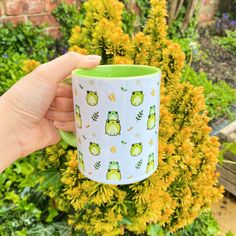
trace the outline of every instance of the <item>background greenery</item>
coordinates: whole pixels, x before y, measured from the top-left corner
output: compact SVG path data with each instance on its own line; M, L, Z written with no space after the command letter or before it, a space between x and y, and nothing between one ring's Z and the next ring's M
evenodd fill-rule
M44 150L35 153L26 159L16 162L2 174L0 176L0 235L67 235L73 230L66 223L65 213L55 208L55 202L42 192L52 184L58 183L58 173L53 169L42 172L39 159L46 154ZM47 61L65 52L68 48L68 40L71 35L71 29L76 25L82 26L85 12L83 8L78 15L75 6L69 6L61 3L53 12L61 26L62 40L55 40L45 34L42 27L37 27L30 24L13 27L12 25L0 25L0 73L1 77L0 82L0 95L25 74L23 67L25 59L34 59L42 63ZM229 107L235 100L235 92L226 83L218 83L214 84L207 80L207 75L203 73L196 73L193 69L188 67L188 63L193 52L190 43L195 42L197 38L195 32L196 22L192 23L188 32L184 35L178 35L179 20L183 19L180 14L180 18L170 27L169 36L179 42L187 56L186 66L182 77L182 81L187 81L196 86L204 86L205 95L210 117L222 116L229 113ZM215 235L220 230L212 215L208 211L200 215L192 224L174 233L167 233L164 229L157 225L150 226L146 235L189 235L209 235ZM128 8L127 1L123 1L127 5L123 15L123 30L127 33L131 35L133 31L138 30L139 25L135 27L135 14ZM137 2L141 10L140 22L142 28L147 18L147 14L150 7L149 1L139 0ZM231 50L235 50L234 40L234 32L218 41L222 46L227 47ZM60 144L66 149L65 143ZM183 8L183 12L187 9Z

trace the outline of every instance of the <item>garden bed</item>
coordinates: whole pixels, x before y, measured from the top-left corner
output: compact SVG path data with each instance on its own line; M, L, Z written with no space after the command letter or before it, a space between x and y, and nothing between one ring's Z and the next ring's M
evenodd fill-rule
M197 71L203 71L207 73L208 74L208 78L214 81L215 82L222 80L223 80L229 84L234 88L236 88L236 56L234 56L234 55L215 43L213 37L200 37L199 42L201 46L201 50L205 53L207 54L207 58L204 60L200 60L192 64L193 68Z

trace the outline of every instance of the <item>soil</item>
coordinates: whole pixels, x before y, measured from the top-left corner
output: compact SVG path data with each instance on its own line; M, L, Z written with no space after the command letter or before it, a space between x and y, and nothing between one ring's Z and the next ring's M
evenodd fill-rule
M232 233L235 235L236 235L236 197L227 192L226 192L224 197L221 201L217 203L212 205L212 212L218 223L221 229L220 236L223 236L230 231Z
M234 88L236 89L236 56L235 56L218 45L214 42L213 37L202 37L198 40L201 46L201 50L208 56L205 60L201 60L192 64L193 68L197 71L203 71L207 73L208 74L208 78L214 81L215 82L222 80L223 80L229 84Z

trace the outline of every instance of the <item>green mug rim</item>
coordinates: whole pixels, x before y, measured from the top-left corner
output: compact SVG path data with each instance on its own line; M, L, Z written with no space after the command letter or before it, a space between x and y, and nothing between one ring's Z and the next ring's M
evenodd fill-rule
M78 68L72 71L72 75L75 76L82 77L90 79L109 79L113 80L118 79L120 80L125 79L125 80L138 78L139 79L154 75L155 74L161 74L161 70L159 68L152 66L141 65L119 64L112 64L110 65L99 65L93 68Z

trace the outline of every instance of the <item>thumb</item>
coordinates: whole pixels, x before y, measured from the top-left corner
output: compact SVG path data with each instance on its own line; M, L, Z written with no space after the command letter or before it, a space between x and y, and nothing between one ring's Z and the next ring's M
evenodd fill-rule
M72 70L76 69L77 68L91 68L96 66L100 63L101 59L101 57L97 55L82 55L75 52L69 52L64 55L57 58L47 63L43 64L38 67L33 71L34 75L37 79L41 79L48 82L53 82L57 83L62 80L64 79L71 74Z

